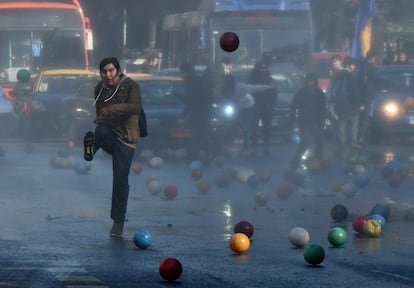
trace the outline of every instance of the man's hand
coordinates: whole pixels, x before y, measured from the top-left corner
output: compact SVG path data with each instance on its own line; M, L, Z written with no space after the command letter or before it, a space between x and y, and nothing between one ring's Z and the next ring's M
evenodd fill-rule
M111 112L108 108L109 107L103 107L102 109L101 107L99 114L101 115L99 116L105 117L105 118L110 116Z

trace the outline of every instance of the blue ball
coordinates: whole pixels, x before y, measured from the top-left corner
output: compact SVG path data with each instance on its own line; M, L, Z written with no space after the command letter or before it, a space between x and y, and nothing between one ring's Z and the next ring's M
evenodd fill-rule
M192 161L190 165L191 170L198 168L202 168L202 162L198 160L194 160L196 161Z
M77 174L85 174L89 172L90 170L90 164L89 166L86 162L80 161L81 162L77 162L74 166L74 169Z
M249 176L247 180L247 184L252 188L257 188L259 186L260 182L260 178L255 174L253 174Z
M365 187L369 184L369 178L367 174L363 173L359 174L357 174L354 179L355 185L360 188Z
M383 228L386 222L385 218L382 215L378 214L374 214L369 217L370 219L375 220L379 223L380 223L381 227Z
M291 137L291 141L296 144L299 144L301 142L301 138L299 133L295 132L293 133L292 133Z
M145 249L152 245L153 241L153 237L151 232L148 230L144 229L140 229L135 232L133 240L135 245L139 248L141 249Z
M375 205L371 211L370 215L378 214L384 217L385 220L389 220L388 219L390 215L390 206L386 204L383 203L379 203Z

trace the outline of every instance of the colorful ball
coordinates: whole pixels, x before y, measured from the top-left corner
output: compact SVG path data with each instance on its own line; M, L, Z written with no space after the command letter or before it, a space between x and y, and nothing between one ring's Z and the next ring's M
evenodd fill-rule
M260 180L258 176L259 175L253 174L248 177L247 182L248 186L252 188L256 188L258 187L260 183Z
M366 168L361 164L357 164L356 166L355 164L354 171L357 174L362 174L366 173Z
M230 239L229 244L230 249L234 252L239 254L242 253L246 252L249 248L250 246L250 241L248 237L243 233L234 233Z
M16 74L16 78L19 82L24 83L29 81L31 77L31 76L30 72L26 69L19 69Z
M374 214L370 216L369 215L369 219L375 220L376 221L381 224L382 229L385 225L386 221L385 219L382 215L378 214Z
M354 182L357 187L362 188L366 187L369 183L370 181L368 175L364 173L360 173L356 175L354 179Z
M318 265L323 262L323 261L325 257L325 252L323 248L319 245L317 244L312 244L308 246L307 246L304 252L304 258L306 262L312 265Z
M349 198L351 198L355 196L357 191L355 184L351 183L345 183L342 187L342 191L345 196Z
M248 238L251 238L253 236L254 232L254 228L252 224L250 222L246 221L241 221L237 223L234 228L234 233L241 233L245 234Z
M215 178L215 183L217 187L223 188L227 188L231 185L232 179L227 175L223 174L218 176Z
M347 233L343 228L339 227L332 227L328 233L328 240L330 244L336 247L342 246L347 240Z
M294 191L293 187L289 185L281 185L276 189L276 193L279 199L284 200L290 198Z
M190 165L190 169L192 170L198 168L200 168L201 170L202 166L202 162L198 160L194 160L196 161L192 161Z
M133 241L136 246L137 247L141 249L146 249L151 246L153 242L153 238L152 234L149 230L145 229L140 229L136 231L133 238Z
M268 202L270 199L269 200L269 195L265 192L259 191L257 192L256 192L254 196L254 200L256 204L256 205L261 206L265 206Z
M337 204L339 205L335 205L331 210L331 212L330 214L333 220L337 222L341 222L345 221L348 217L349 213L348 214L348 209L343 205Z
M358 233L359 234L364 234L363 227L367 220L368 222L369 218L370 217L363 215L359 215L354 218L352 224L354 231Z
M383 216L386 221L388 220L390 216L391 210L389 205L384 203L377 203L372 209L370 213L371 215L375 214L379 214L379 215Z
M239 46L240 43L239 38L236 33L232 32L226 32L221 35L219 42L222 49L227 52L232 52L236 50Z
M163 186L159 180L155 179L154 179L147 184L147 188L149 192L153 195L159 195L163 189Z
M156 180L158 180L158 177L154 175L149 175L146 180L146 184L148 185L151 181Z
M197 183L197 188L199 192L204 194L208 192L209 192L209 191L211 187L210 183L205 179L200 179Z
M163 166L163 162L162 158L158 157L155 157L151 158L149 162L149 166L154 169L159 169Z
M74 170L77 174L82 175L87 173L91 170L89 168L84 161L78 161L80 162L76 162L74 166Z
M191 171L191 175L192 179L196 181L201 179L201 178L203 174L203 172L201 168L193 168Z
M381 228L381 224L375 220L369 219L363 224L363 235L367 236L368 237L378 237L380 234L382 230Z
M271 176L269 172L267 171L262 171L259 173L259 177L261 181L261 182L266 183L268 183L270 180Z
M308 244L310 237L308 231L304 228L300 227L296 227L292 229L289 234L289 240L292 245L298 248L302 248L306 246Z
M143 165L139 162L134 162L133 164L132 162L131 169L134 173L138 175L142 172L143 168Z
M161 276L164 280L172 282L173 281L177 280L181 275L183 271L183 268L181 263L178 259L170 257L163 260L162 260L159 266L159 272Z
M171 200L177 197L178 191L177 186L171 184L164 186L164 190L163 192L166 199Z

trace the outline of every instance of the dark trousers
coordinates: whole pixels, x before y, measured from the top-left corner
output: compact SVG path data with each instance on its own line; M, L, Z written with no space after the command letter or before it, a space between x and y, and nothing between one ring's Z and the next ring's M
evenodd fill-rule
M94 153L100 148L112 156L113 176L112 198L111 217L115 222L124 222L126 213L129 191L129 184L128 179L131 165L135 150L118 140L110 127L104 124L99 124L95 129L95 138Z
M319 127L314 127L300 127L300 142L296 150L293 160L291 164L292 168L297 168L300 163L302 156L309 147L313 144L314 146L314 158L321 160L322 155L323 151L323 129Z

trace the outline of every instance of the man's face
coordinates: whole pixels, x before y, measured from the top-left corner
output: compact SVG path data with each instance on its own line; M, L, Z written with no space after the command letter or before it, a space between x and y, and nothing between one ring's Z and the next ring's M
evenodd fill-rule
M342 65L341 61L337 59L334 59L333 62L333 67L336 69L340 69Z
M112 63L110 64L105 65L101 71L101 75L106 85L114 85L119 83L120 81L120 71L117 70L115 66Z
M402 51L399 55L400 62L401 61L403 62L406 61L407 57L407 55L403 52Z

